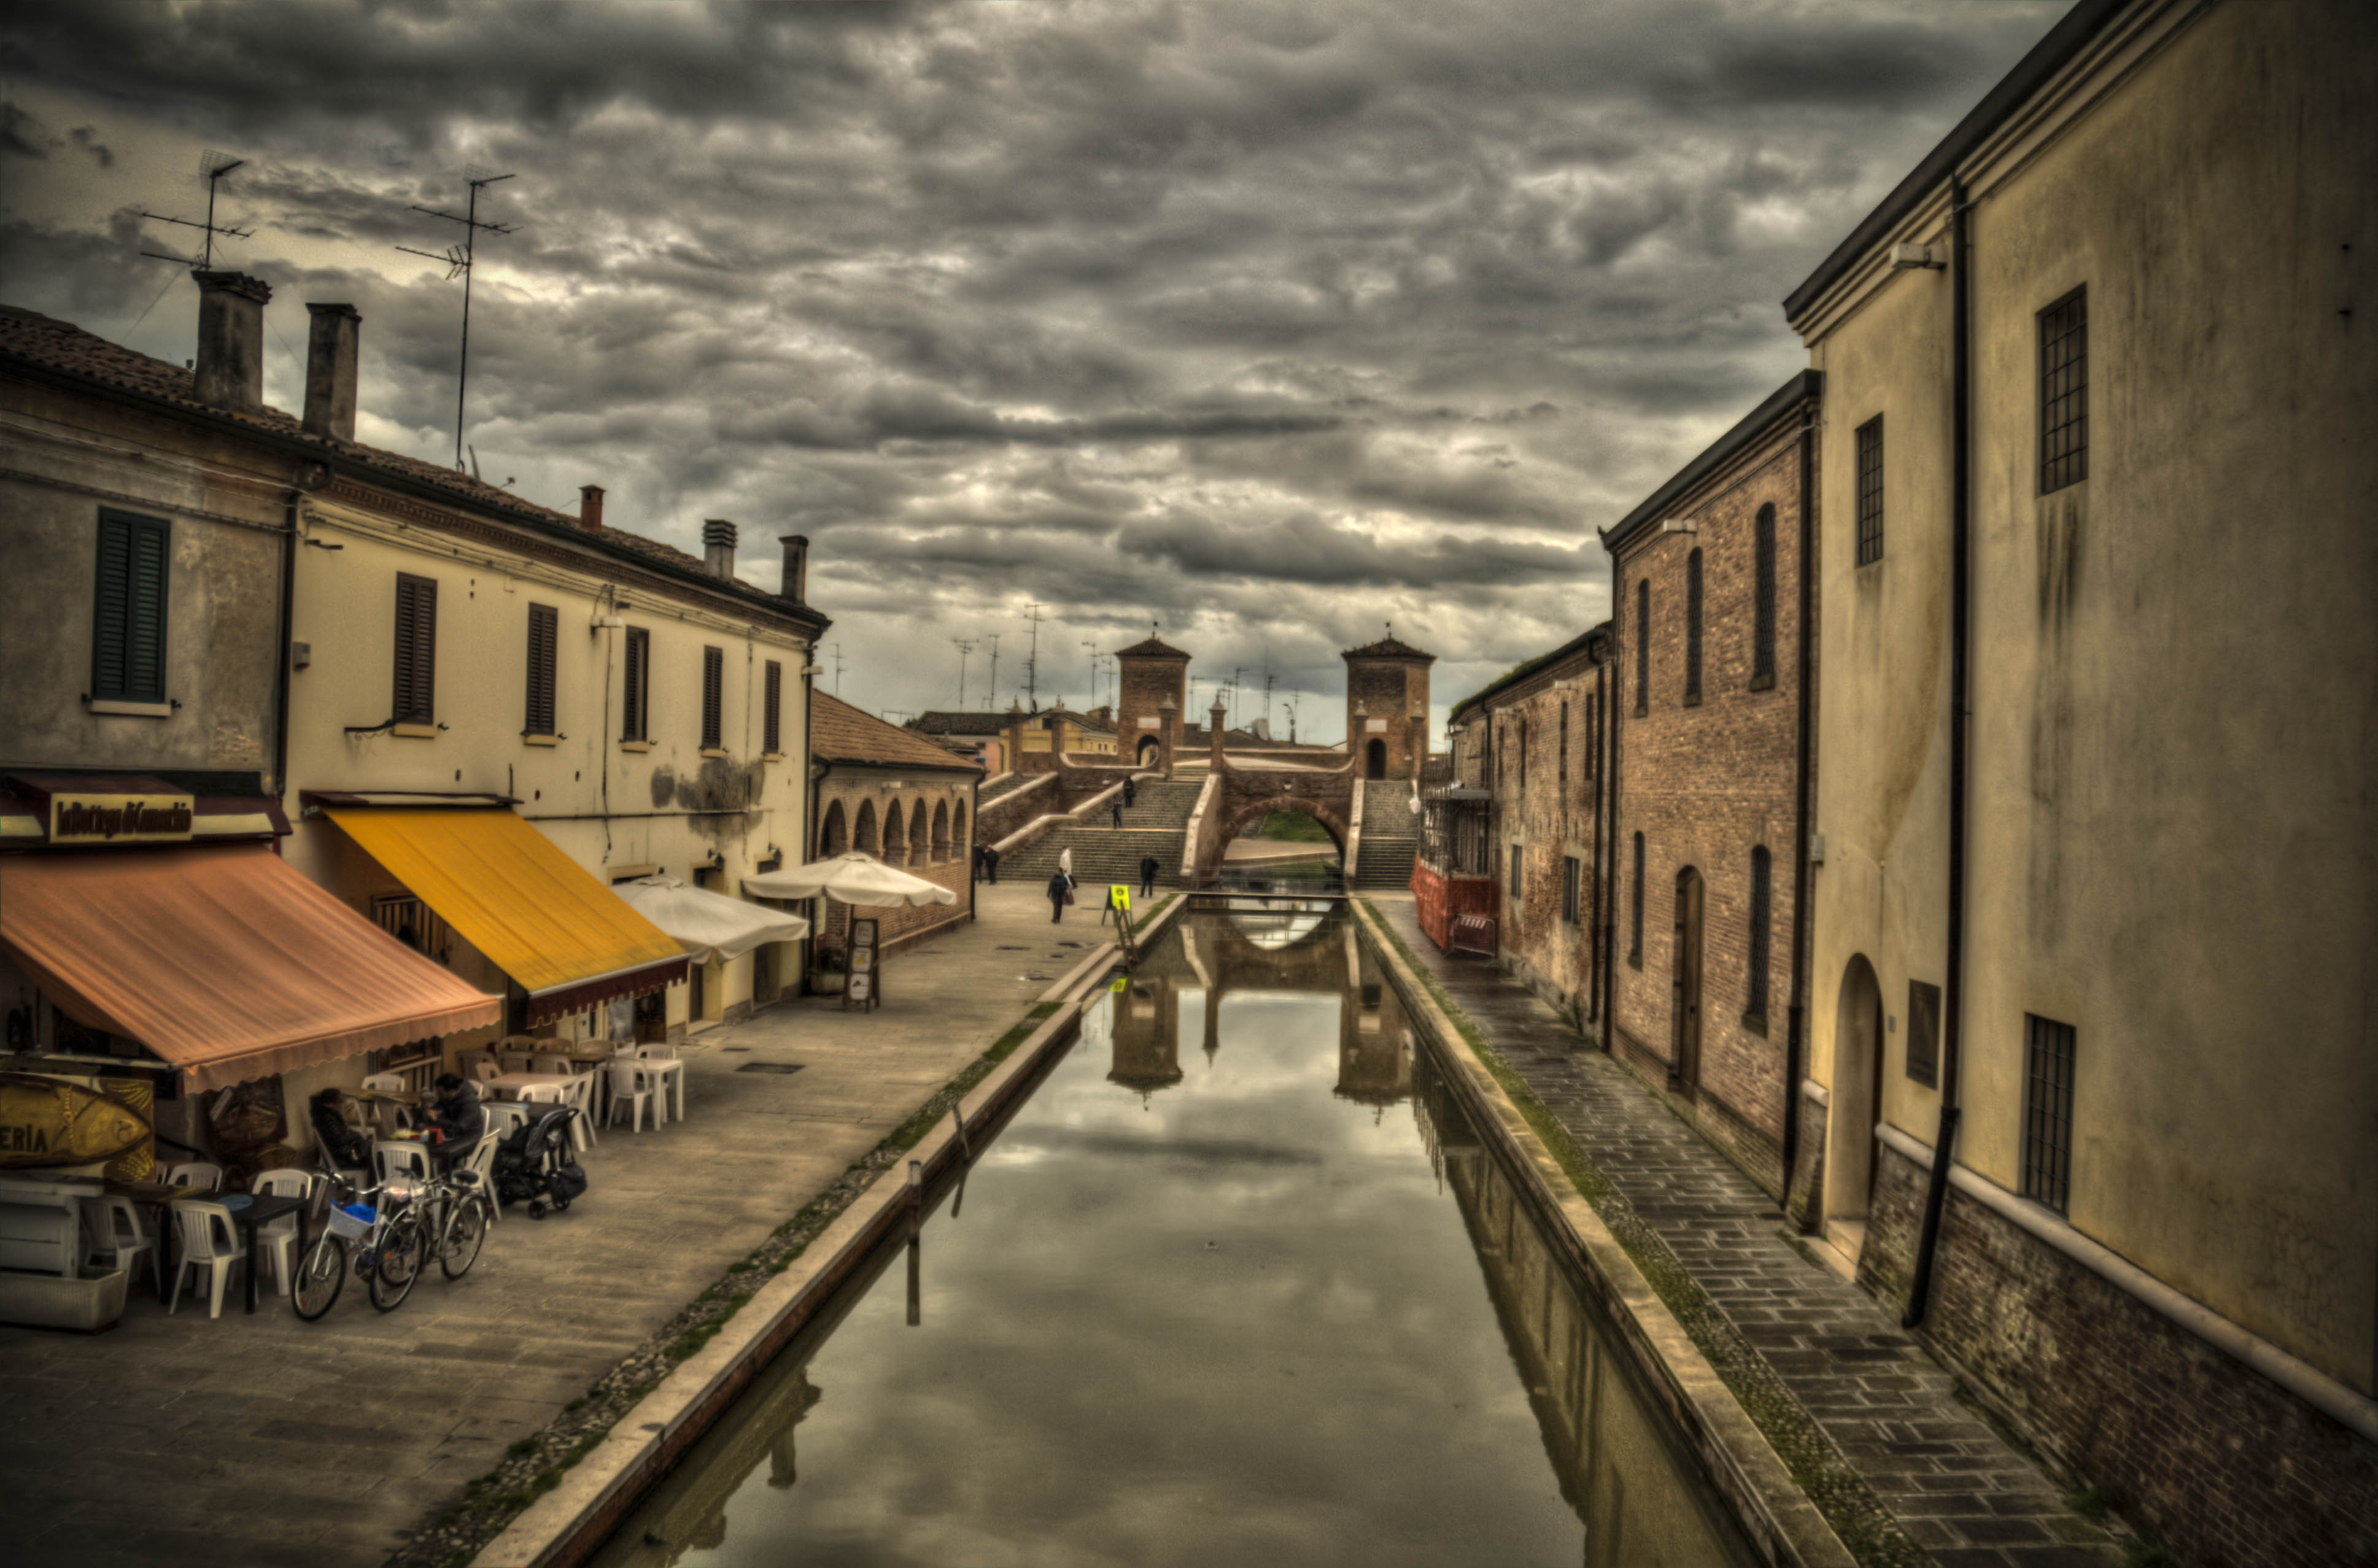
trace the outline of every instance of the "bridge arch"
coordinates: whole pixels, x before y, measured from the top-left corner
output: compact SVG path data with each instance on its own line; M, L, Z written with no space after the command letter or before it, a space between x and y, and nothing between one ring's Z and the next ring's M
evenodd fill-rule
M1274 811L1300 810L1313 817L1323 827L1342 859L1347 848L1347 808L1301 794L1275 793L1243 798L1234 794L1217 803L1224 808L1219 829L1206 842L1210 847L1195 870L1200 882L1218 876L1227 844L1251 826Z

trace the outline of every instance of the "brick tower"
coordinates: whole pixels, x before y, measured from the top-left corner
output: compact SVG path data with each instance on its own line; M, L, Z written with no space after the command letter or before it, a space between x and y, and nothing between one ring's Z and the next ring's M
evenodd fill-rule
M1151 636L1114 653L1120 671L1117 759L1142 768L1166 768L1180 744L1186 695L1186 668L1193 656Z
M1415 778L1424 758L1429 706L1429 669L1436 657L1396 639L1390 634L1373 644L1342 652L1347 667L1347 733L1349 752L1358 760L1358 776L1366 779Z

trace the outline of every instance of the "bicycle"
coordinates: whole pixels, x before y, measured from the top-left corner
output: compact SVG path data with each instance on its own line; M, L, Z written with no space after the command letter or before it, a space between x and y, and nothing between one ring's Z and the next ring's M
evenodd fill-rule
M494 1203L475 1171L459 1167L429 1182L422 1197L423 1222L436 1236L435 1251L443 1276L450 1281L463 1277L476 1261L494 1218Z
M361 1188L333 1170L325 1174L331 1199L325 1226L296 1269L290 1294L294 1311L305 1322L318 1321L334 1306L343 1288L352 1255L354 1272L365 1278L374 1307L383 1312L393 1311L407 1297L426 1261L427 1237L414 1188L395 1181ZM369 1201L373 1206L369 1220L348 1213L346 1205Z

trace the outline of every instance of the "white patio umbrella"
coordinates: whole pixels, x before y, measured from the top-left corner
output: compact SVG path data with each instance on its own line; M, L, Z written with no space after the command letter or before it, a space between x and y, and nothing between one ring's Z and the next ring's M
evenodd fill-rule
M693 964L739 957L766 943L800 940L809 934L810 923L804 918L692 886L672 877L656 875L617 885L614 890L656 928L685 946Z
M781 898L809 898L822 895L849 905L869 906L953 904L958 901L955 891L888 866L862 851L853 851L793 869L760 874L744 880L743 890L761 896Z

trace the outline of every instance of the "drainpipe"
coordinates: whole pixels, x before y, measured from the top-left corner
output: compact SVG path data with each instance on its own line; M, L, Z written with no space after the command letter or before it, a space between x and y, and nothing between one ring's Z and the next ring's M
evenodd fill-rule
M1945 974L1942 1015L1940 1112L1924 1215L1904 1327L1916 1328L1925 1317L1959 1118L1958 1096L1963 991L1969 707L1970 537L1970 212L1963 179L1952 174L1950 186L1952 226L1952 442L1951 658L1951 714Z
M294 589L295 552L299 545L299 509L304 488L294 486L284 494L284 518L278 617L280 648L274 688L275 698L273 777L273 792L286 812L289 808L288 759L294 627ZM277 854L282 846L277 837L273 844Z
M1809 802L1812 749L1810 668L1814 490L1812 467L1817 408L1803 404L1798 452L1799 572L1796 659L1797 689L1797 732L1795 783L1794 921L1791 950L1782 1159L1782 1186L1787 1215L1796 1163L1802 1080L1805 1069L1805 1005L1803 975L1808 934Z
M1615 1056L1615 936L1618 924L1620 869L1614 866L1604 879L1605 910L1603 935L1603 1049ZM1603 711L1608 734L1606 775L1604 785L1609 829L1607 839L1612 858L1625 862L1619 826L1622 751L1621 743L1622 711L1617 703L1605 700ZM1624 646L1615 630L1622 614L1621 576L1615 556L1612 559L1612 606L1614 632L1609 652L1622 661L1609 682L1609 697L1623 696Z
M1591 864L1598 878L1606 872L1603 831L1603 800L1604 779L1599 745L1595 745L1592 790ZM1590 933L1593 963L1592 985L1588 999L1590 1020L1597 1025L1597 1038L1607 1033L1601 1026L1602 1016L1600 1003L1603 976L1601 960L1602 934L1599 918L1601 900L1598 889L1590 889L1595 907L1595 928ZM1607 722L1606 664L1597 661L1595 667L1596 685L1594 712L1601 722ZM1603 653L1607 656L1607 640Z

